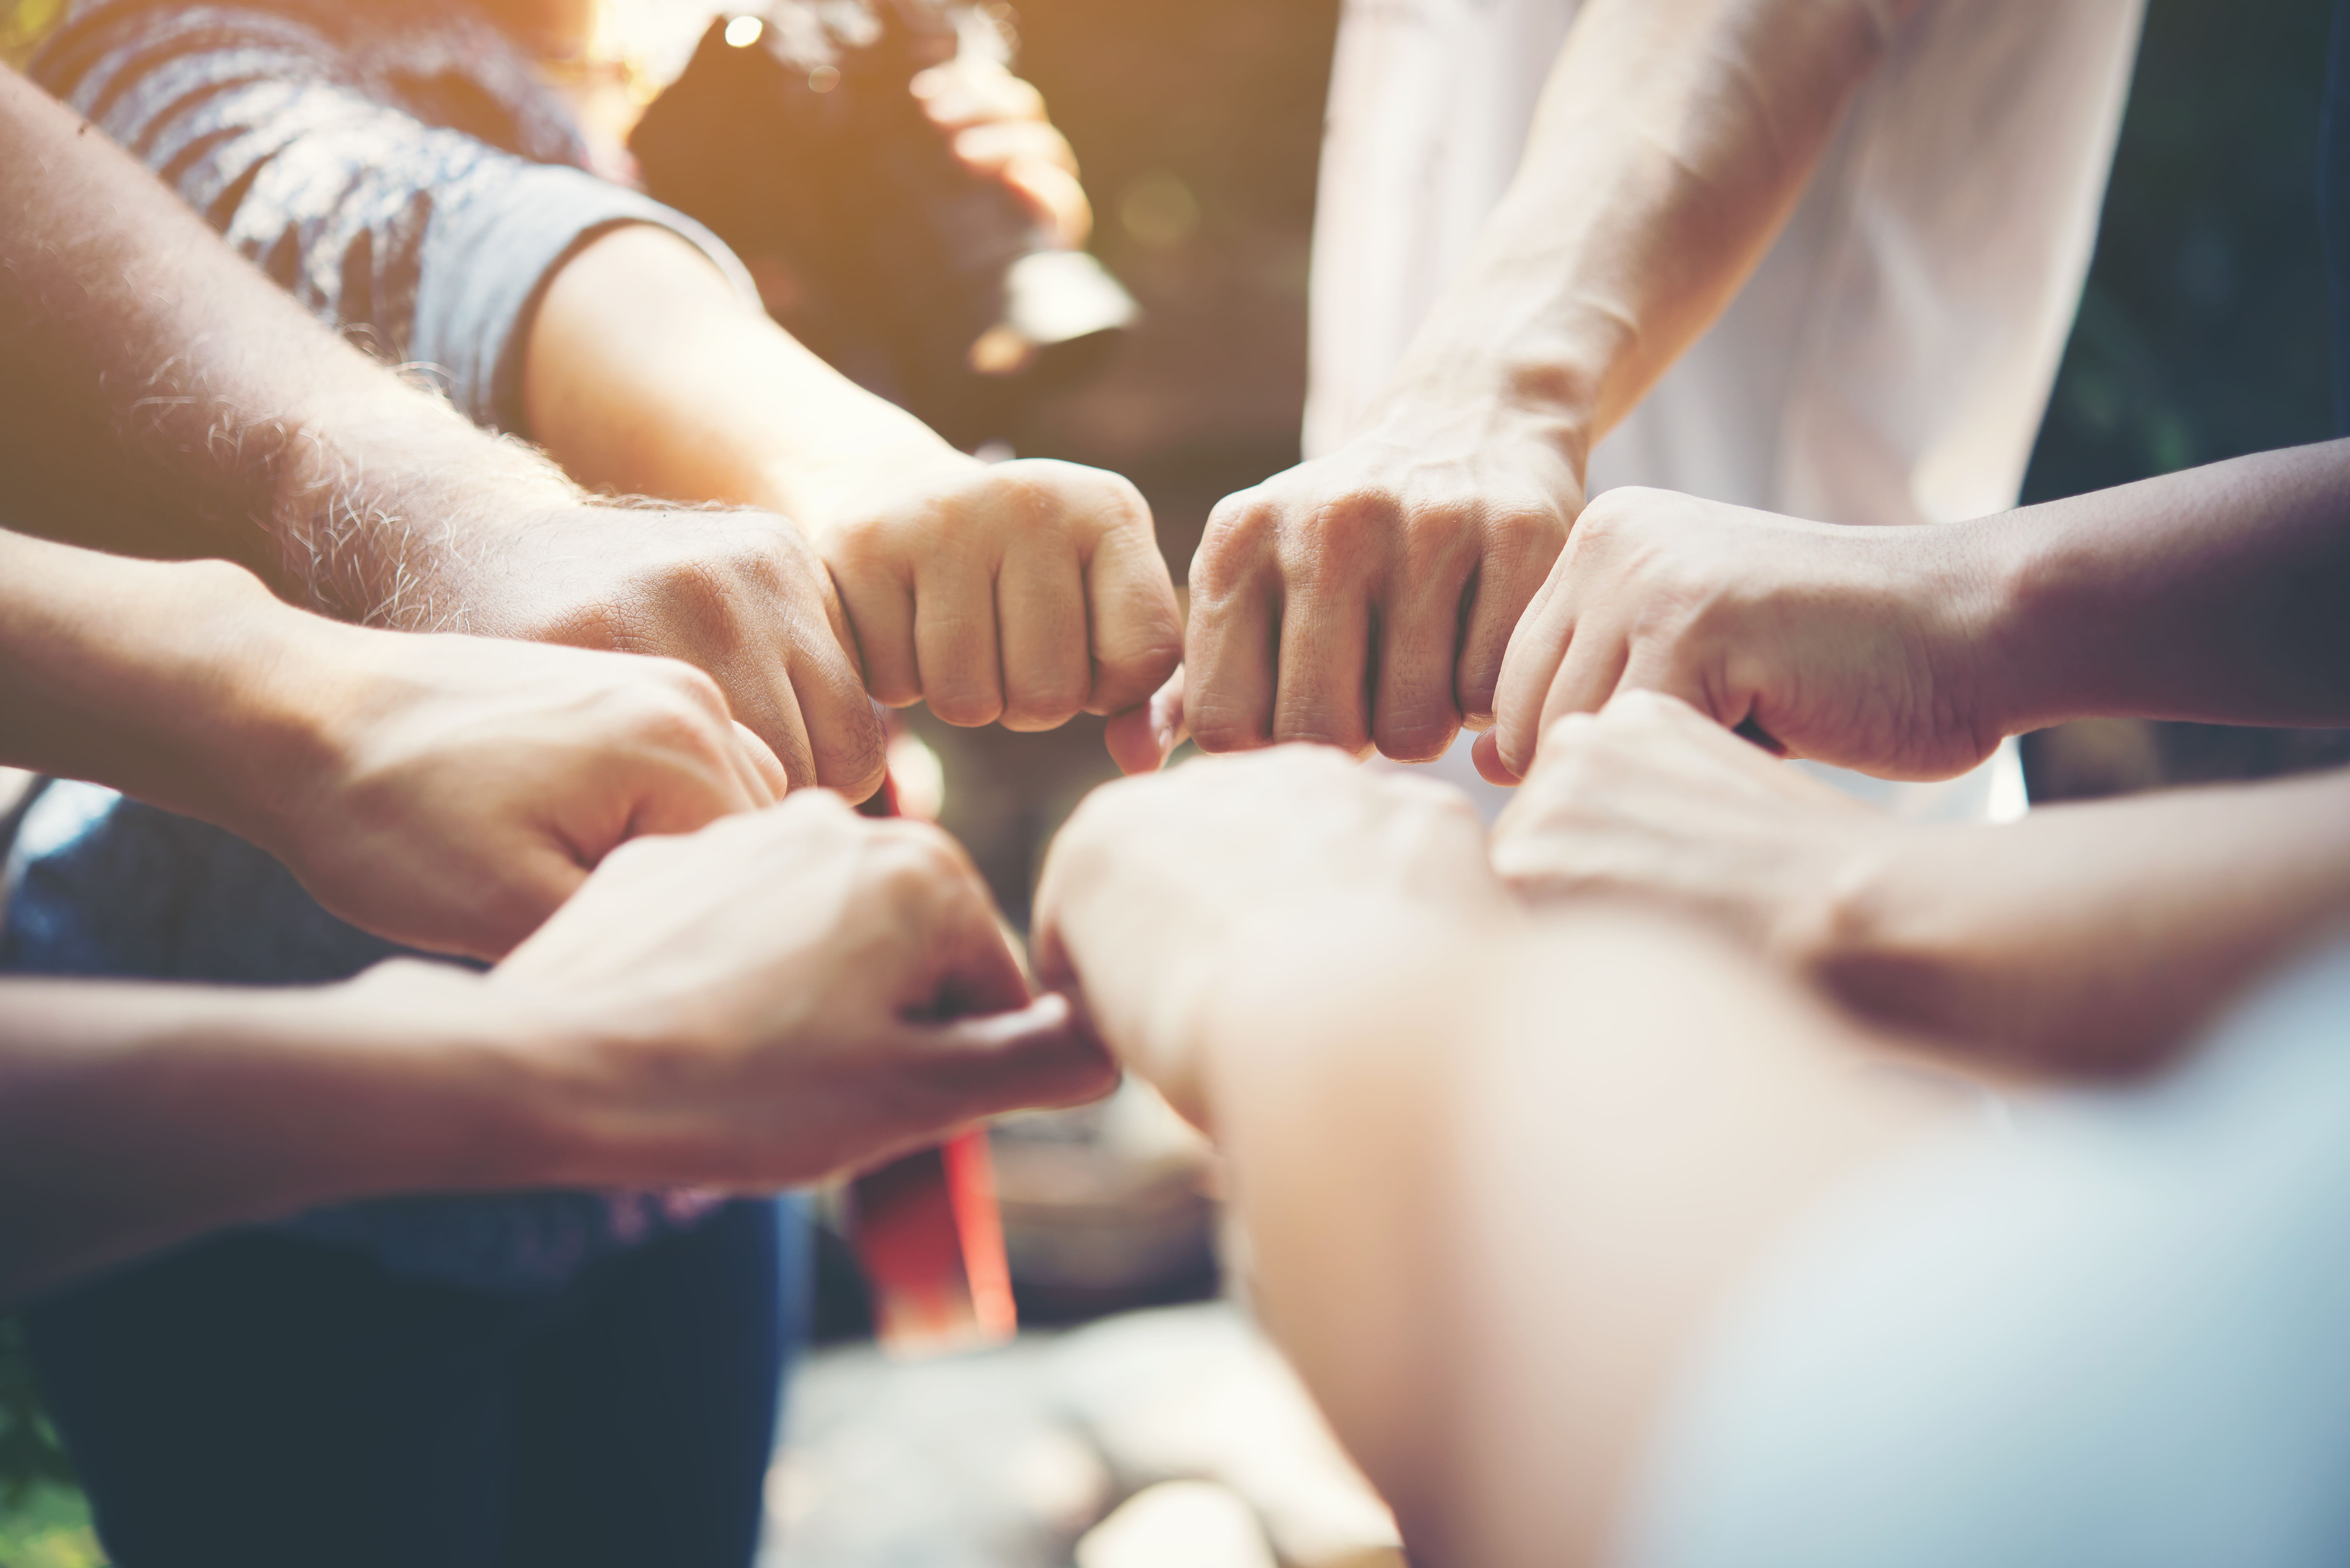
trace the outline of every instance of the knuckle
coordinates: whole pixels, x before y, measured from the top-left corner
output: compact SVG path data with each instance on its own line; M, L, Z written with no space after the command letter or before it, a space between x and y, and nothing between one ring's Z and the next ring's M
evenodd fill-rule
M1280 533L1280 513L1254 490L1227 497L1211 511L1191 569L1190 581L1193 595L1210 598L1228 597L1244 586L1271 557Z
M1296 548L1326 570L1343 564L1365 564L1381 555L1405 532L1403 511L1395 498L1383 491L1350 488L1326 499L1312 510L1310 524L1296 542ZM1426 532L1450 534L1452 526L1432 516L1423 527Z

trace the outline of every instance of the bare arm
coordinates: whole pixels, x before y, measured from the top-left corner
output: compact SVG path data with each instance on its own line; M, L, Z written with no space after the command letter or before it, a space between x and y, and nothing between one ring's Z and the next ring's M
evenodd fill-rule
M227 828L276 856L335 913L399 942L484 958L500 956L541 923L611 849L636 834L689 832L719 815L771 804L786 784L774 756L732 720L710 679L677 661L450 636L402 634L346 626L281 604L246 571L221 561L160 563L115 557L0 531L0 763L93 781Z
M1211 751L1303 738L1414 760L1440 754L1461 726L1489 723L1505 643L1581 509L1586 453L1733 296L1791 212L1848 103L1913 5L1849 0L1595 0L1584 7L1551 75L1520 171L1461 275L1447 289L1360 432L1337 452L1225 500L1211 518L1194 566L1184 717Z
M1780 1232L1835 1183L1899 1146L1927 1119L1922 1108L1852 1068L1877 1042L1723 947L1611 906L1548 924L1519 910L1485 870L1473 819L1440 793L1285 752L1243 763L1205 763L1098 793L1064 831L1040 895L1040 971L1079 992L1109 1045L1211 1130L1230 1159L1263 1313L1347 1443L1398 1511L1416 1561L1452 1564L1604 1562L1657 1407L1714 1308Z
M1055 462L985 464L957 452L909 414L853 385L733 291L699 252L673 235L641 224L598 238L556 273L530 325L523 386L532 432L568 471L588 483L664 497L759 505L788 514L809 533L837 586L874 697L893 706L922 701L948 722L1047 730L1081 712L1117 713L1140 705L1175 665L1181 634L1173 593L1139 493L1118 475Z
M400 961L334 987L268 991L24 981L0 983L0 1301L198 1231L331 1200L399 1191L692 1184L757 1190L801 1183L887 1157L999 1110L1090 1097L1108 1086L1108 1067L1055 997L1033 1002L979 877L950 840L920 824L870 822L813 792L686 837L641 840L613 857L542 931L489 974Z
M222 556L249 566L286 597L342 618L406 629L455 630L673 656L702 668L784 765L790 781L868 793L880 778L880 742L846 623L816 556L783 519L753 513L669 513L593 505L536 453L475 430L437 399L400 380L320 327L116 147L14 74L0 74L0 193L16 217L0 239L0 349L13 368L0 395L0 450L12 466L11 523L78 542L165 557Z
M1844 1002L1892 1026L2063 1072L2143 1069L2197 1034L2227 1000L2350 916L2350 773L2048 808L2010 826L1898 824L1794 771L1673 701L1630 693L1598 716L1562 720L1545 742L1542 760L1493 836L1494 863L1518 890L1540 902L1602 894L1642 898L1700 915L1820 983Z
M162 556L220 556L246 565L296 597L352 618L399 620L444 590L434 563L439 534L576 504L577 491L526 450L485 440L436 399L397 379L322 329L128 157L14 72L0 75L0 190L14 217L0 243L0 345L13 369L0 395L16 521L88 542Z
M1502 679L1499 725L1478 753L1488 775L1513 779L1532 764L1542 727L1565 713L1596 711L1618 690L1655 690L1680 699L1728 727L1751 722L1792 753L1895 777L1947 777L1978 763L2002 737L2091 714L2324 726L2350 722L2350 535L2339 523L2350 497L2350 441L2258 454L1979 520L1887 529L1830 526L1656 491L1615 491L1590 507L1513 639Z

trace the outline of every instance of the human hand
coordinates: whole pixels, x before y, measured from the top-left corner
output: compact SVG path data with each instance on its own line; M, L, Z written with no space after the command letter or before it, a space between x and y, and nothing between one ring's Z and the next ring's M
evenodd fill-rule
M994 722L1017 732L1054 729L1079 712L1115 714L1139 707L1167 678L1180 658L1181 629L1177 603L1146 504L1129 482L1103 471L1047 460L986 464L948 452L918 463L874 467L882 482L819 508L809 527L829 566L862 655L867 685L875 700L894 707L922 701L945 722L971 727Z
M1052 244L1064 249L1083 248L1091 234L1092 216L1072 148L1048 118L1041 93L998 62L975 55L959 55L955 59L920 72L910 88L934 125L948 135L956 155L974 172L1003 181L1028 205Z
M671 657L697 667L716 681L731 710L780 760L788 788L819 784L860 800L879 785L885 769L883 732L858 669L853 638L822 557L789 520L764 512L577 505L538 512L511 524L476 530L440 569L450 580L445 628L495 637Z
M308 630L271 679L286 689L291 743L256 751L241 763L256 771L229 824L281 859L328 909L371 931L411 946L485 959L499 957L539 926L616 846L639 835L688 833L721 815L770 805L787 786L782 767L756 738L733 720L714 682L679 661L474 638L362 630L301 617Z
M1515 892L1538 903L1593 895L1633 897L1693 912L1783 958L1804 957L1820 933L1848 872L1904 831L1896 821L1773 758L1676 699L1648 691L1625 691L1597 714L1569 714L1552 722L1524 787L1496 825L1490 845L1493 867Z
M491 996L592 1047L577 1077L603 1144L577 1178L754 1188L794 1185L882 1159L999 1111L1095 1099L1114 1086L1117 1072L1056 996L1034 1001L979 876L949 837L924 824L858 817L832 795L809 792L682 838L639 839L614 853L568 905L486 978Z
M1211 753L1297 740L1325 742L1360 756L1373 747L1399 761L1440 756L1463 724L1481 729L1491 720L1495 687L1511 632L1560 547L1583 501L1579 465L1556 444L1507 420L1451 410L1399 412L1340 450L1226 498L1212 513L1191 569L1182 712L1191 735ZM1162 748L1181 737L1162 730Z
M1467 921L1507 909L1508 899L1486 862L1482 825L1459 792L1422 779L1362 771L1330 749L1296 746L1246 758L1204 761L1106 786L1087 797L1053 843L1041 877L1032 945L1039 982L1077 995L1107 1044L1197 1124L1206 1116L1193 1051L1198 1016L1231 957L1256 924L1312 921L1319 909L1359 909L1379 901Z
M1479 768L1496 782L1513 782L1534 763L1537 740L1561 714L1598 711L1617 691L1652 690L1671 694L1722 725L1755 727L1785 753L1899 779L1953 777L1982 761L2005 733L1987 669L1993 628L1991 575L1970 524L1835 527L1651 490L1607 492L1587 507L1511 640L1500 683L1497 726L1476 747Z

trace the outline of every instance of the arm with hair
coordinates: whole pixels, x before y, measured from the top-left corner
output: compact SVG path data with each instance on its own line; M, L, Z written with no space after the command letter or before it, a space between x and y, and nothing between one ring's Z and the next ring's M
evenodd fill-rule
M253 568L286 597L340 617L403 629L453 630L677 657L705 670L796 784L821 783L861 795L881 777L880 734L856 665L855 644L820 560L784 519L754 513L594 506L536 453L473 429L438 399L402 381L325 330L112 144L17 76L0 76L0 194L16 217L0 237L0 348L15 369L0 390L0 445L20 486L10 498L23 524L79 542L172 557L221 556Z
M1062 462L988 465L956 451L914 418L847 380L767 317L736 259L698 223L579 169L532 161L406 111L399 96L364 81L369 26L387 25L404 48L445 49L464 27L506 75L520 70L512 44L461 6L421 22L387 22L363 6L348 39L258 10L128 8L95 12L71 47L55 52L53 77L316 311L394 357L445 367L461 405L478 421L530 437L582 483L623 494L764 508L793 519L770 549L791 576L813 579L874 696L893 705L924 701L951 722L1035 729L1137 706L1178 659L1181 628L1147 506L1122 478ZM968 161L1031 193L1073 234L1085 207L1066 150L1033 89L998 68L939 67L920 83L931 115ZM469 525L413 547L359 525L349 550L414 554L413 573L446 583L451 603L470 609L510 591L506 557L541 566L556 543ZM675 556L703 562L721 612L744 645L764 641L760 600L773 592L731 541L707 542L669 517ZM822 782L858 793L877 781L878 753L828 758L816 735Z

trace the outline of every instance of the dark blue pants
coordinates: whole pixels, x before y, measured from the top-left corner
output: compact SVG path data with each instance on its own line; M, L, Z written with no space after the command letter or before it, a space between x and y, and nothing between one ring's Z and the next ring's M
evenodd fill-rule
M622 1228L598 1195L546 1193L380 1202L282 1228L233 1231L130 1266L45 1300L28 1315L36 1374L92 1500L101 1537L120 1568L749 1568L786 1354L804 1334L807 1232L799 1205L741 1200L680 1230L655 1219ZM217 830L73 785L57 785L27 815L15 852L0 971L257 984L329 981L358 971L393 950L324 914L274 861Z
M593 1263L570 1283L540 1292L499 1293L391 1276L362 1253L273 1231L241 1232L184 1249L47 1300L28 1315L33 1355L46 1399L79 1466L105 1545L119 1568L740 1568L752 1562L787 1335L775 1205L743 1200L692 1229Z

